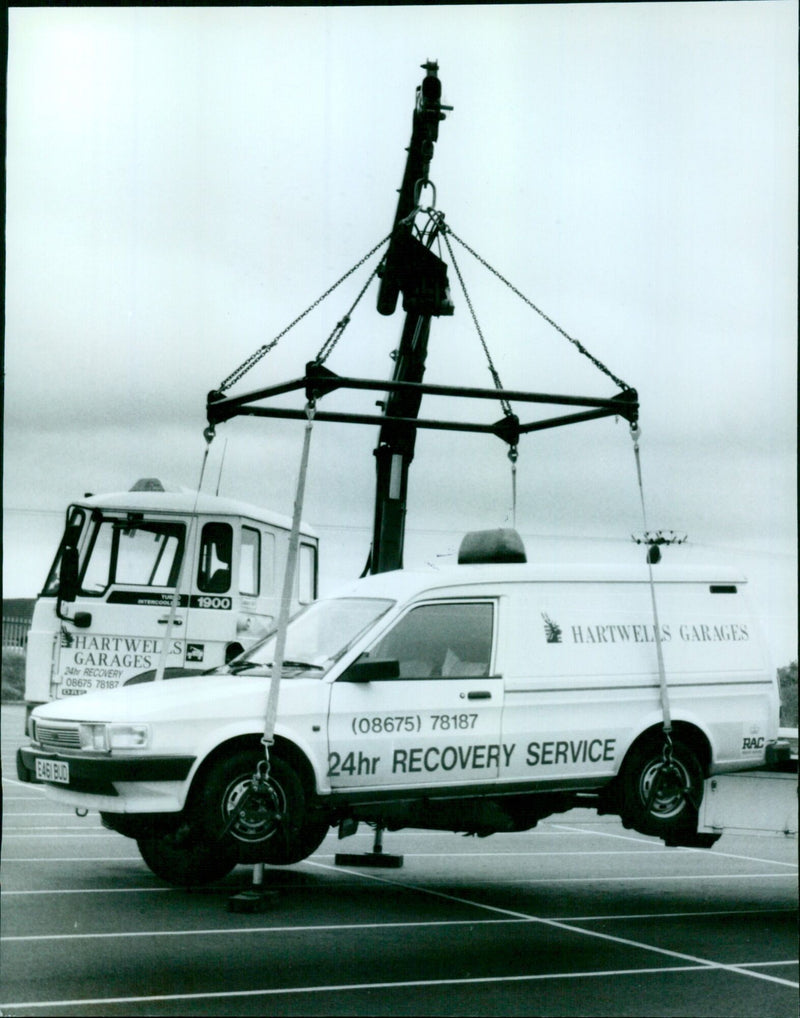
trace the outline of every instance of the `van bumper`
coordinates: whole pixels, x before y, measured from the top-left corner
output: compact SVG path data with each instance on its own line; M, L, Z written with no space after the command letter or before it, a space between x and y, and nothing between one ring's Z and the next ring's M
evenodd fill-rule
M17 774L20 781L46 785L50 788L93 795L119 796L115 783L139 783L180 782L186 779L195 761L194 757L176 756L154 757L87 757L65 756L36 750L29 747L21 747L16 754ZM36 760L42 760L57 764L65 764L68 769L69 782L47 781L37 778Z

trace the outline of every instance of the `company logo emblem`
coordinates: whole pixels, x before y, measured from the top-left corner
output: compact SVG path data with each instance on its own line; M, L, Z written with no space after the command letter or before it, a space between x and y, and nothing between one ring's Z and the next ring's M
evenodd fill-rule
M546 613L542 612L542 617L544 621L546 640L549 643L562 643L562 630L560 626L550 618Z
M204 644L187 644L186 653L186 662L202 662L204 659Z

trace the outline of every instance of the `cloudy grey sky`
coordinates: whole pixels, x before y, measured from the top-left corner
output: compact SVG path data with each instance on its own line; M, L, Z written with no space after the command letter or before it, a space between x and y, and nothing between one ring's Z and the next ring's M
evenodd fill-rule
M779 665L796 655L796 551L797 2L430 7L11 9L9 16L4 493L4 594L30 597L40 589L67 502L87 491L122 490L143 475L196 486L202 457L205 395L390 231L421 62L438 58L448 113L431 167L439 205L455 232L640 393L643 465L649 524L690 535L674 556L732 561L751 576ZM640 555L629 535L643 529L628 425L609 419L523 438L518 468L517 524L533 557ZM506 524L512 499L505 447L495 438L423 431L412 470L407 547L409 564L452 552L465 529ZM321 423L315 428L305 514L322 536L324 586L359 573L368 549L374 487L374 429ZM457 256L502 381L510 388L609 396L615 386L456 246ZM290 513L303 426L241 419L219 428L206 475L227 494ZM235 390L244 391L301 375L366 277L351 280L282 341ZM451 269L456 315L433 324L427 381L491 385L477 336ZM328 363L338 373L388 378L402 318L377 315L373 288ZM449 408L427 399L423 414L454 413L496 421L499 407ZM376 395L332 394L324 407L371 410Z

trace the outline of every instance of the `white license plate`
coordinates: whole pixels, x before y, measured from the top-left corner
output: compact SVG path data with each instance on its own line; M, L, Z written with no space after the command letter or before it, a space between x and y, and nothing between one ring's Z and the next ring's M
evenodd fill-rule
M37 779L41 781L69 784L70 779L69 772L69 764L65 762L46 759L41 758L37 758L35 762L35 771Z

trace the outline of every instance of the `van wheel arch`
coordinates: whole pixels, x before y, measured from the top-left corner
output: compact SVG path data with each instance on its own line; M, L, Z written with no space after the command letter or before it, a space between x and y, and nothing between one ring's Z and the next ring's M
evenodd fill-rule
M260 735L256 733L234 737L216 746L201 763L194 775L187 797L187 807L191 799L193 791L201 786L207 774L222 758L242 750L264 750ZM291 765L300 779L307 797L312 798L316 796L316 783L313 767L304 753L293 743L277 735L271 750Z
M615 799L624 825L646 834L669 838L696 828L698 806L702 796L704 780L708 774L711 758L711 747L705 734L691 723L678 721L672 724L673 769L666 771L667 778L655 777L660 769L659 760L664 741L662 726L652 726L637 737L626 753L615 782ZM647 798L652 788L662 781L656 799ZM653 805L647 812L645 799Z

